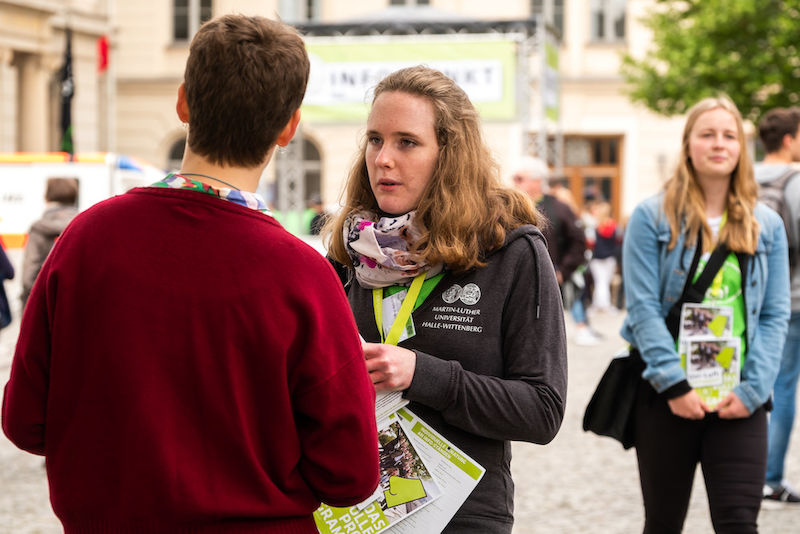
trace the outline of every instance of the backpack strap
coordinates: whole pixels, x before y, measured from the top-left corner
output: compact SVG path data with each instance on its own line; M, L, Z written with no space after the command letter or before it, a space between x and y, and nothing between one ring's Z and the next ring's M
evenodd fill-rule
M768 184L772 184L770 188L773 192L763 197L759 193L759 199L766 203L770 208L776 209L772 202L781 202L782 208L780 211L776 210L781 217L784 224L788 242L789 252L790 271L794 270L798 262L798 253L800 253L800 231L792 217L800 216L800 213L794 213L798 209L790 205L786 198L786 189L790 181L800 174L800 170L790 166L780 175L776 178L767 181L762 183ZM780 199L777 200L776 191L780 191ZM762 189L761 182L758 189Z
M796 174L800 173L796 168L790 167L782 174L778 177L772 180L776 184L780 187L781 190L785 190L785 188L791 178Z
M786 198L786 189L790 181L800 174L800 171L794 168L790 168L776 180L782 191L784 196L783 200L787 214L786 215L788 220L784 221L788 242L790 266L790 271L794 269L798 262L798 253L800 253L798 249L800 238L800 230L793 219L799 215L796 211L798 207L790 205Z

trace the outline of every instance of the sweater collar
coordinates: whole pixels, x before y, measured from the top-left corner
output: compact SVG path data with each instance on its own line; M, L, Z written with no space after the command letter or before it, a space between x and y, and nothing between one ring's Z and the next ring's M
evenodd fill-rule
M267 215L272 216L271 212L263 199L259 194L247 191L236 190L224 187L218 189L199 181L191 179L177 173L171 173L163 179L151 185L151 187L173 188L178 189L192 190L226 200L263 213Z

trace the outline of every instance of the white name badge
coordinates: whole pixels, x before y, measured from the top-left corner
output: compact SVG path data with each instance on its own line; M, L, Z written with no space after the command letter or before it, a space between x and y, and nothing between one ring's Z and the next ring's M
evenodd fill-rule
M407 294L407 290L403 290L388 297L383 298L382 305L382 325L384 338L388 337L390 331ZM415 335L415 329L412 316L410 315L408 320L398 339L398 343Z

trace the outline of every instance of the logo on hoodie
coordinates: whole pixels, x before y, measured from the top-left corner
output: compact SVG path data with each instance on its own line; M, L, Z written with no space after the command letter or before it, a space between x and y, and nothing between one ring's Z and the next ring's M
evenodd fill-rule
M442 293L442 298L447 304L452 304L458 300L460 300L467 305L474 305L480 300L481 294L480 288L475 283L470 283L462 288L459 284L454 284Z

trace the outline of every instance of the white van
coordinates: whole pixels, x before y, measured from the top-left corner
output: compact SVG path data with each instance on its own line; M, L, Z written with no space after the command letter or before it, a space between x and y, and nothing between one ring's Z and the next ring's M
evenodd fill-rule
M54 177L77 178L79 183L78 208L83 210L100 201L138 186L147 186L165 177L165 171L132 157L110 153L88 153L76 154L71 162L68 153L58 152L41 153L0 153L0 239L4 248L24 248L31 224L40 217L45 208L45 188L47 179Z

